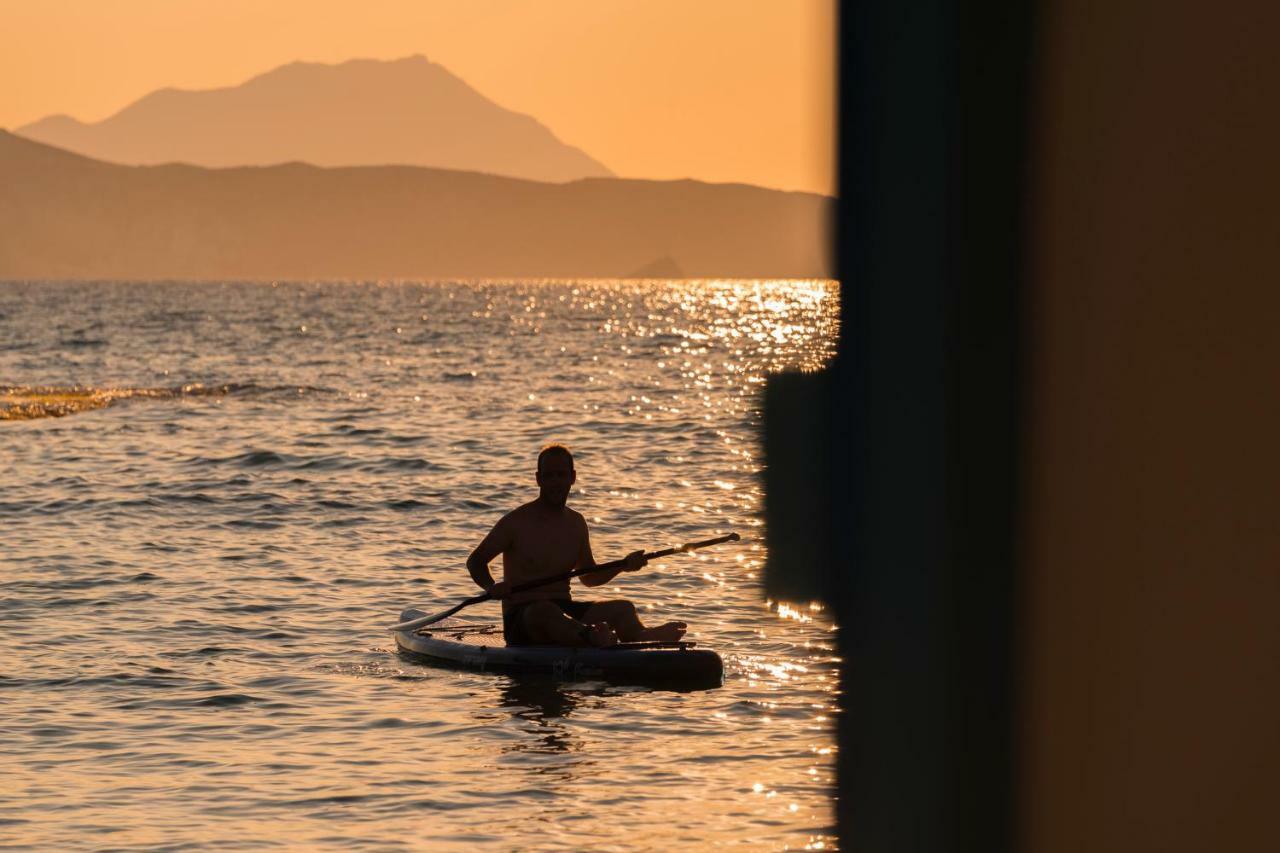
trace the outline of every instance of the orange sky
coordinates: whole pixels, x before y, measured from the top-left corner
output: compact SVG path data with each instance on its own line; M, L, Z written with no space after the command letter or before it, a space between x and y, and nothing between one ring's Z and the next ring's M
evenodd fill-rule
M0 55L0 126L11 129L55 112L88 121L100 120L157 87L208 88L231 85L292 60L334 62L360 57L390 59L420 53L450 69L499 105L538 117L564 141L580 147L622 176L747 182L772 187L833 193L833 0L0 0L0 29L6 36Z

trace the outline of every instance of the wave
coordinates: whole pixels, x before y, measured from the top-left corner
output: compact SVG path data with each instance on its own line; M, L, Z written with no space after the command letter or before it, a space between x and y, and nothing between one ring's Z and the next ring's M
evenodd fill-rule
M0 420L27 420L65 416L107 407L123 400L136 399L175 399L217 397L246 394L294 393L325 392L330 390L308 386L263 386L252 383L228 383L209 385L197 382L171 387L16 386L0 386Z

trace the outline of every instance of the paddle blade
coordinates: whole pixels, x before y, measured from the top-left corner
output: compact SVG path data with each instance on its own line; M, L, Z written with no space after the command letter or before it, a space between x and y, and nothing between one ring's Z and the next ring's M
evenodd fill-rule
M417 629L443 620L455 614L466 606L467 602L440 612L397 624L389 629L393 633L404 631L413 631Z

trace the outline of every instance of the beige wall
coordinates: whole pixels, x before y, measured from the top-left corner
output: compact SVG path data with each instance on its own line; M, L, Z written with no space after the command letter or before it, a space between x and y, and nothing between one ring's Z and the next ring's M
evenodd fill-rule
M1058 2L1042 6L1033 234L1028 560L1021 848L1035 851L1280 850L1280 366L1280 7L1275 4Z

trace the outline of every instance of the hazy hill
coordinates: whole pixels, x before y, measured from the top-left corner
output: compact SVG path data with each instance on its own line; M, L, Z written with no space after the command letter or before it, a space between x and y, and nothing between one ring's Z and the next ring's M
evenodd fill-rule
M830 277L826 246L829 198L736 185L596 179L554 185L474 173L407 167L320 168L302 164L212 170L184 165L132 167L100 162L0 131L0 279L28 278L231 279L294 278L599 277L628 276L662 258L689 277Z
M19 135L107 161L128 164L186 163L214 167L275 164L296 161L328 166L401 164L474 171L554 182L613 175L608 169L576 148L564 144L533 118L500 108L439 65L419 56L393 61L355 60L336 65L293 62L234 87L203 91L163 89L146 96L102 122L87 124L66 116L49 117L16 129Z

